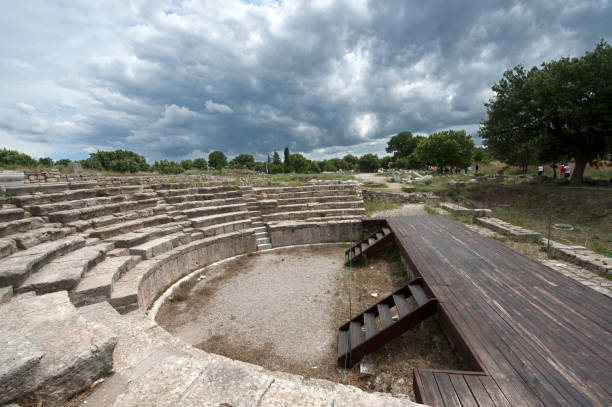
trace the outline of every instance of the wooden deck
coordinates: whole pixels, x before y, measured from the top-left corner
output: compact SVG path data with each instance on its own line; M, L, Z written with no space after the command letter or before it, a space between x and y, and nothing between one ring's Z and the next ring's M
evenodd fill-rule
M415 370L415 391L420 402L434 406L476 406L493 405L518 406L612 406L612 300L607 297L564 276L557 272L514 251L496 240L483 237L444 217L436 215L387 218L403 256L440 304L440 319L445 330L461 352L471 372L458 372Z

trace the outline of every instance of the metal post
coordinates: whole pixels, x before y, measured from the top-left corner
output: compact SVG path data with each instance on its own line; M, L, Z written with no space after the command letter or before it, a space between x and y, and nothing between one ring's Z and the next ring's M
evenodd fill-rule
M550 257L550 247L551 235L551 231L552 215L549 215L548 226L548 241L547 256Z

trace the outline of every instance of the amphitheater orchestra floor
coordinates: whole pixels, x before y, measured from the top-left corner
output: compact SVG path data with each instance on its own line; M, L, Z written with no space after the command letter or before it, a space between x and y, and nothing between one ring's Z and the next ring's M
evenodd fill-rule
M612 299L514 251L498 241L480 236L446 217L436 215L386 218L403 257L417 275L423 277L428 288L440 303L440 322L463 356L469 372L415 370L415 391L421 402L434 406L467 406L492 405L527 406L612 406Z

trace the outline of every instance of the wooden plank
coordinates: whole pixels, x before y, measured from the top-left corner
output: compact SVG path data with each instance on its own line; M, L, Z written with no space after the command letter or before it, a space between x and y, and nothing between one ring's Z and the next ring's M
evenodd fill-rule
M415 376L417 373L422 384L422 387L419 388L422 399L416 401L432 407L444 406L444 403L440 394L437 383L432 372L418 372L418 368L415 372Z
M339 358L345 356L347 353L348 338L347 331L341 330L339 330L338 343L338 356Z
M367 312L365 313L364 314L364 325L366 329L366 339L368 339L378 333L375 314Z
M377 306L382 329L385 329L393 324L394 322L392 319L391 312L390 314L389 306L385 304L378 304Z
M356 321L350 321L350 329L349 333L350 339L351 351L358 346L362 344L365 340L365 335L361 328L361 324Z
M487 376L482 376L478 378L495 404L495 406L510 407L511 405L495 381L491 377Z
M404 296L400 294L395 294L392 296L394 301L400 318L402 318L406 316L411 313L411 310L409 305Z
M461 404L453 386L447 373L434 373L434 377L438 386L445 407L461 407Z
M417 304L421 305L426 302L428 298L425 292L420 284L409 284L408 287Z
M449 374L449 377L455 391L462 407L478 407L478 404L465 380L463 375L459 374Z
M491 406L495 405L494 401L491 398L480 380L480 376L468 375L464 375L463 378L466 383L479 406Z

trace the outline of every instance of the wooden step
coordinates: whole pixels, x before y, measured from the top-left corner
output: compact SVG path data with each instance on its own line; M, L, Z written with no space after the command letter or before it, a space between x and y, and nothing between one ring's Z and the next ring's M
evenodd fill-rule
M393 240L393 234L389 228L384 228L379 231L372 234L362 241L345 251L349 258L347 265L350 263L357 263L363 260L368 256L371 256L380 250L389 242Z
M421 305L428 301L428 297L423 288L420 284L409 284L408 287L409 290L416 302L419 307Z
M360 361L365 354L372 352L402 334L407 330L414 328L422 322L437 312L437 300L433 298L428 298L422 286L423 280L419 278L404 286L349 321L339 328L338 345L338 365L351 367ZM417 306L413 310L407 298L417 292L415 299ZM391 309L395 305L399 317L395 322L392 318ZM379 317L381 329L379 328L375 316Z

